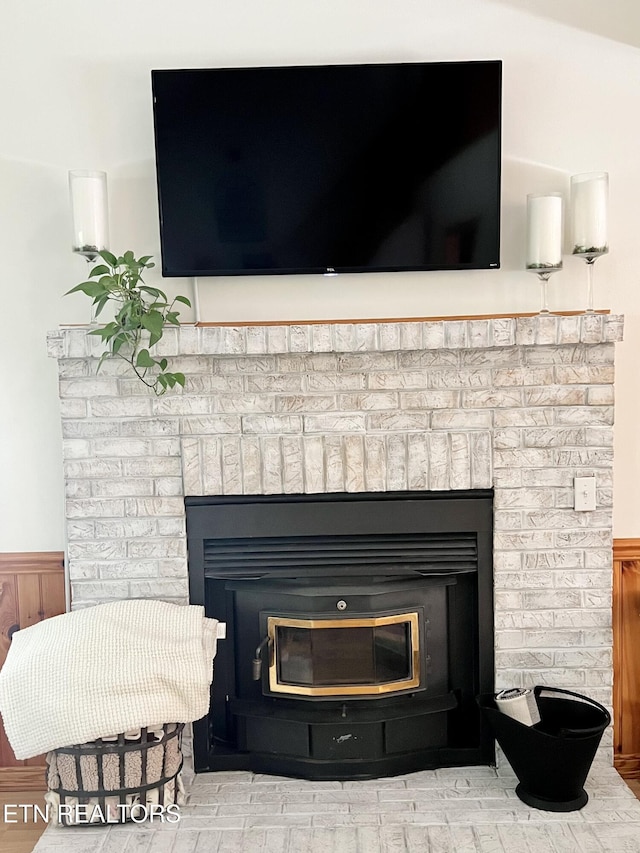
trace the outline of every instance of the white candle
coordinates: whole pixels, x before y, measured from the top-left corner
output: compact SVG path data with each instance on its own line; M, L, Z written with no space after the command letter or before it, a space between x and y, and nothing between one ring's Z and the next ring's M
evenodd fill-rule
M603 172L575 175L571 177L571 210L572 232L572 254L605 254L608 250L607 220L608 196L608 174Z
M73 250L77 252L106 249L108 245L108 206L106 172L72 171L69 174L69 182L73 227Z
M558 269L562 267L562 218L563 200L561 192L548 194L528 194L527 199L527 250L526 265L527 269Z

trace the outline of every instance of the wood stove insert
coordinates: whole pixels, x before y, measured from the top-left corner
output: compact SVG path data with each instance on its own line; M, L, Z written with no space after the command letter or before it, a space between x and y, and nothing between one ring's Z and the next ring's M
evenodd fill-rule
M209 716L193 725L195 771L241 769L318 779L371 778L437 767L492 763L494 756L493 741L476 708L475 695L493 691L493 601L492 540L493 494L489 489L451 492L419 492L186 498L190 601L227 625L227 637L218 644Z

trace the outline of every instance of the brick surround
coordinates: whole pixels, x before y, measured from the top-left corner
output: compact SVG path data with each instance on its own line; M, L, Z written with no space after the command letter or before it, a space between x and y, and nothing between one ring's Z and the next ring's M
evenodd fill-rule
M106 362L96 377L100 343L83 329L61 329L48 335L49 354L59 360L69 570L74 608L118 598L153 597L182 602L188 599L183 495L258 494L495 488L495 584L496 687L549 684L581 691L609 706L612 680L611 646L612 506L614 343L623 339L620 315L584 315L466 320L312 324L234 327L182 327L169 331L158 348L187 378L185 389L156 398L117 361ZM597 509L590 513L573 511L573 478L578 475L597 476Z

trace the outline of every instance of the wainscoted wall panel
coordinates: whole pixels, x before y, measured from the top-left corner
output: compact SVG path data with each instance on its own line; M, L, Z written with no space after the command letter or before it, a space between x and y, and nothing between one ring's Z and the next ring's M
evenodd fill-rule
M64 555L60 552L39 552L35 553L0 553L0 668L4 662L14 633L45 619L65 612ZM0 790L23 790L44 788L44 755L23 761L16 760L7 738L0 718Z
M640 559L640 539L614 539L613 617L614 695L613 699L614 715L614 764L621 774L627 778L640 779Z

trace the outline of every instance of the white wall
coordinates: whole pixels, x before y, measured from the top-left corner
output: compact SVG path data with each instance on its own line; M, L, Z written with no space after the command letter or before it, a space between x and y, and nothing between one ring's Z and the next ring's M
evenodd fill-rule
M105 169L109 175L112 249L159 255L150 86L151 68L383 61L409 61L499 58L504 62L502 270L496 271L354 275L328 279L313 276L206 279L200 281L201 319L230 321L358 317L401 317L538 310L538 280L523 270L526 193L567 189L570 174L603 169L610 173L610 254L596 262L596 306L626 314L625 342L618 347L615 495L615 536L640 536L640 445L634 437L640 413L636 384L640 326L636 234L639 224L640 50L488 0L248 0L106 0L92 5L84 0L3 0L0 16L0 290L3 319L0 337L0 367L3 384L0 426L0 551L46 550L63 548L61 445L55 366L45 355L45 333L59 324L87 322L90 309L82 296L63 297L64 292L84 277L84 262L71 254L67 182L68 169ZM550 283L550 308L579 310L586 306L586 272L582 261L571 257ZM170 278L163 283L169 292L191 294L191 281Z

